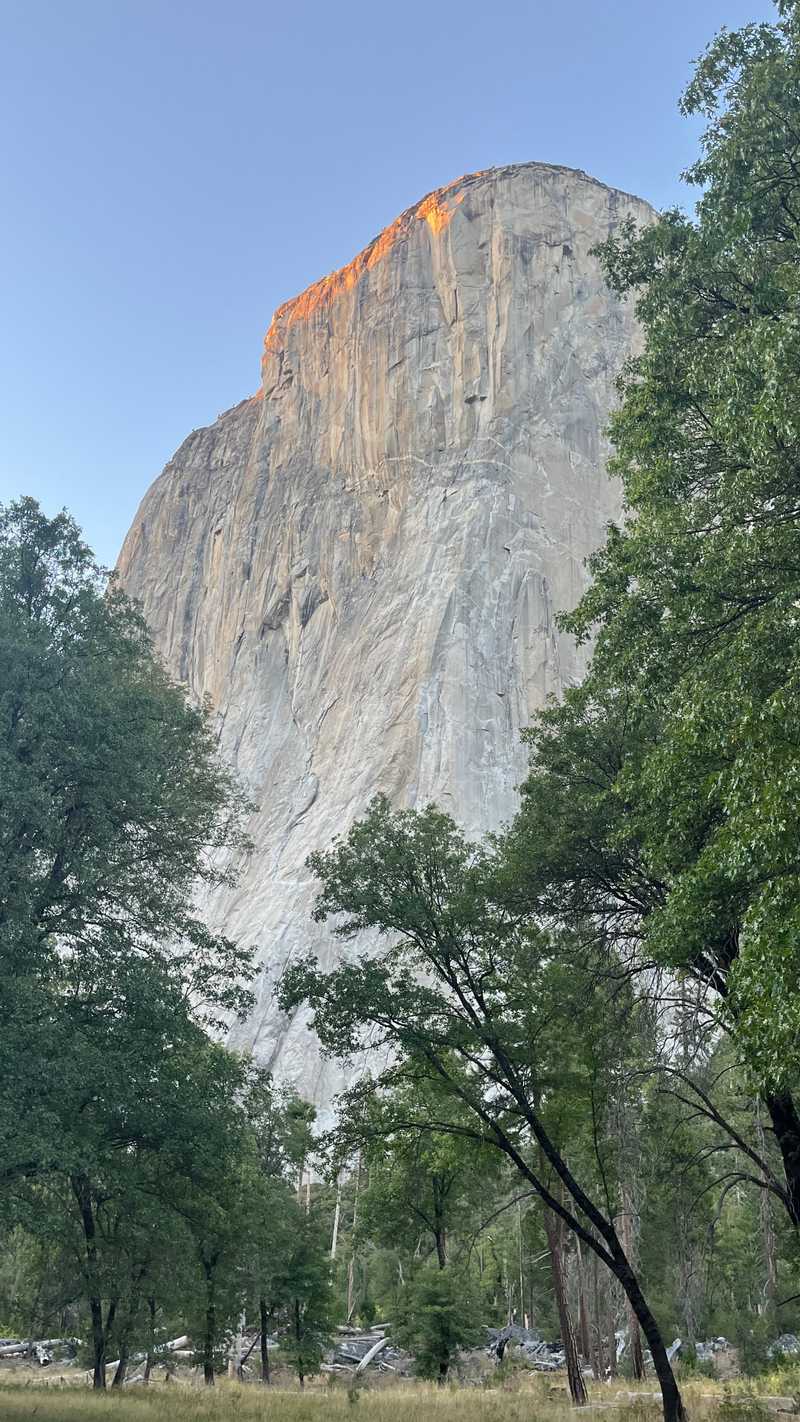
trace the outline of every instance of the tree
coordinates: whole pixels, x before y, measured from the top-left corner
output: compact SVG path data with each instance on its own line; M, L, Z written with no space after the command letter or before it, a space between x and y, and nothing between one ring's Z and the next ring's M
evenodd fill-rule
M219 761L204 710L191 707L184 691L171 682L155 660L144 623L132 605L101 575L68 514L48 521L33 499L24 499L0 512L0 937L0 1182L45 1171L74 1157L69 1126L95 1094L95 1082L77 1079L70 1054L76 1027L100 1009L108 1020L121 1018L146 973L152 994L176 992L207 1023L246 1007L249 958L230 942L209 932L195 909L196 887L227 882L247 845L243 830L244 801ZM66 1110L64 1096L76 1092Z
M457 1271L424 1264L398 1294L395 1333L397 1340L414 1354L417 1374L444 1385L459 1349L477 1346L481 1337L476 1296L469 1277Z
M295 1203L292 1247L283 1270L276 1278L277 1289L285 1301L283 1345L290 1363L296 1370L300 1387L304 1387L306 1377L318 1370L325 1346L332 1335L334 1324L334 1304L331 1288L331 1268L326 1234L316 1213Z
M424 812L395 811L379 796L368 812L329 853L311 856L310 865L323 881L316 916L341 915L334 932L349 939L368 927L392 939L376 956L363 955L325 975L312 960L294 965L283 981L281 997L286 1008L308 1000L324 1047L340 1056L353 1055L366 1046L389 1049L418 1076L426 1076L470 1113L470 1127L455 1127L444 1118L426 1123L447 1133L464 1134L502 1152L539 1197L614 1274L631 1302L650 1346L668 1421L683 1418L683 1406L660 1332L615 1226L609 1194L601 1205L567 1161L572 1141L557 1138L564 1104L559 1085L568 1074L573 1101L581 1079L590 1114L607 1092L626 1045L631 1018L640 1008L617 973L587 956L585 946L554 938L504 903L491 847L469 845L446 815L429 806ZM538 1150L564 1193L564 1201L548 1184L531 1153Z
M796 325L800 172L800 11L794 0L784 0L777 23L721 32L701 59L683 100L683 112L708 118L701 155L687 176L703 189L695 220L673 211L639 232L628 226L598 249L610 284L621 296L633 295L646 342L620 380L621 406L611 421L612 471L622 479L627 519L591 562L594 583L563 627L596 643L587 684L539 719L531 735L532 764L518 829L522 838L518 866L528 858L532 899L565 915L597 916L652 961L689 975L720 998L723 1016L758 1080L784 1162L783 1202L795 1224L800 1223L800 1116L791 1091L798 1074L800 871L796 840L800 751L795 711L800 663L797 610L800 590L800 507L797 496L799 346ZM556 805L557 829L549 849L540 836Z
M347 1094L345 1111L330 1140L336 1167L359 1151L368 1173L368 1184L361 1194L359 1228L369 1238L417 1253L422 1237L434 1254L440 1271L448 1266L450 1236L471 1222L477 1207L498 1184L497 1152L483 1150L465 1136L428 1129L424 1122L449 1112L453 1128L464 1124L463 1111L433 1083L401 1075L393 1088L385 1079L379 1091L369 1078Z
M268 1346L269 1332L277 1312L287 1304L292 1284L292 1259L298 1222L293 1184L315 1145L312 1130L315 1110L289 1089L276 1087L269 1073L252 1064L244 1105L255 1153L255 1167L245 1229L249 1293L257 1306L260 1331L261 1381L267 1385L271 1380Z
M234 860L248 848L242 828L245 803L217 756L206 717L160 669L139 613L100 573L68 514L49 521L31 498L0 510L0 1000L0 1183L61 1180L85 1240L82 1270L91 1317L95 1386L104 1387L108 1343L122 1321L120 1262L133 1237L141 1192L153 1163L191 1124L202 1132L206 1124L187 1105L199 1074L208 1087L206 1065L230 1060L207 1042L204 1028L247 1008L251 957L205 927L194 905L197 888L231 881ZM136 1314L130 1277L126 1317L133 1328Z

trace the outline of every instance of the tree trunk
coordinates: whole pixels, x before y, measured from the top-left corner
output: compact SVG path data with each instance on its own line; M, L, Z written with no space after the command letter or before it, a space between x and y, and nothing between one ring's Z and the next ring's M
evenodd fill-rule
M71 1177L71 1187L78 1206L84 1235L86 1260L85 1278L88 1286L93 1348L93 1390L106 1390L106 1362L107 1330L104 1325L102 1302L97 1281L97 1268L98 1262L96 1228L90 1183L85 1174Z
M93 1353L93 1390L106 1390L106 1340L103 1322L102 1299L92 1296L89 1301L92 1327Z
M627 1299L627 1310L631 1363L634 1380L641 1381L645 1380L645 1372L640 1328L636 1313L629 1299ZM634 1249L632 1205L627 1189L623 1185L623 1213L622 1217L623 1231L623 1248L629 1261L633 1261Z
M515 1092L516 1099L524 1110L544 1160L554 1169L561 1181L562 1196L560 1201L528 1167L518 1151L506 1136L501 1146L514 1162L521 1174L528 1179L549 1209L595 1252L599 1252L603 1261L624 1290L648 1342L661 1389L665 1422L685 1422L685 1413L680 1393L655 1319L648 1306L636 1275L626 1255L613 1221L605 1217L572 1175L563 1157L548 1138L540 1120L527 1104L521 1093ZM591 1234L564 1202L565 1193L584 1212L600 1239ZM496 1133L500 1135L496 1120L493 1124Z
M624 1255L621 1247L617 1244L615 1263L615 1272L635 1313L651 1352L654 1367L661 1391L663 1410L665 1422L686 1422L686 1415L681 1396L658 1325L647 1304L635 1274Z
M520 1324L526 1328L528 1327L528 1321L525 1312L524 1265L523 1236L521 1202L517 1200L517 1232L518 1254L519 1280L520 1308Z
M771 1204L772 1197L769 1191L761 1190L759 1204L765 1269L765 1280L763 1294L763 1309L760 1311L765 1312L775 1305L778 1289L776 1238L773 1224Z
M600 1305L599 1274L599 1263L598 1256L592 1253L592 1292L593 1312L592 1343L592 1369L595 1380L601 1381L605 1375L602 1322L602 1315Z
M585 1279L585 1273L580 1241L576 1239L577 1278L579 1307L579 1327L580 1349L583 1359L588 1362L592 1362L592 1351L589 1318L586 1296Z
M300 1389L304 1389L305 1376L302 1352L302 1331L301 1326L300 1303L299 1299L295 1298L294 1303L294 1325L297 1348L297 1369Z
M262 1383L268 1386L271 1382L270 1367L268 1345L268 1334L269 1312L266 1299L262 1296L259 1300L259 1314L261 1334L260 1341L261 1379Z
M355 1239L358 1214L358 1204L360 1183L361 1157L360 1151L357 1157L351 1237L351 1252L348 1267L347 1290L347 1304L346 1323L350 1323L354 1308L354 1289Z
M777 1297L777 1265L776 1240L772 1214L772 1197L770 1191L762 1190L760 1194L759 1207L765 1270L765 1280L763 1292L763 1304L759 1311L763 1313L774 1305ZM755 1108L756 1135L760 1154L766 1158L767 1152L767 1144L761 1116L760 1102L756 1099Z
M151 1295L148 1299L149 1329L149 1345L145 1363L145 1368L143 1378L145 1384L149 1383L153 1362L155 1350L155 1334L156 1300Z
M439 1270L445 1270L447 1263L446 1240L446 1231L442 1228L435 1229L435 1242L438 1266Z
M204 1380L205 1386L213 1386L215 1382L214 1357L214 1343L216 1332L215 1286L213 1274L213 1263L208 1263L204 1261L203 1266L206 1279L206 1308L203 1347L203 1360Z
M440 1361L437 1379L437 1386L444 1386L447 1379L449 1368L449 1363L446 1361Z
M335 1260L337 1251L338 1237L340 1219L342 1186L341 1183L341 1172L337 1177L337 1185L335 1206L333 1222L330 1255L331 1259Z
M793 1225L797 1228L800 1224L800 1117L791 1094L785 1092L775 1095L765 1093L763 1099L770 1117L775 1137L781 1153L789 1200L787 1208Z
M616 1336L616 1316L613 1281L613 1276L609 1275L607 1283L607 1320L608 1342L608 1372L609 1378L616 1378L618 1374Z
M580 1364L572 1319L570 1314L565 1282L563 1257L564 1247L564 1233L562 1221L554 1216L550 1210L545 1211L545 1226L549 1250L554 1290L559 1318L562 1344L564 1349L570 1395L574 1405L578 1407L586 1405L588 1398Z
M127 1371L129 1355L129 1344L126 1339L122 1339L120 1346L120 1354L116 1369L111 1383L112 1388L121 1388L124 1383Z

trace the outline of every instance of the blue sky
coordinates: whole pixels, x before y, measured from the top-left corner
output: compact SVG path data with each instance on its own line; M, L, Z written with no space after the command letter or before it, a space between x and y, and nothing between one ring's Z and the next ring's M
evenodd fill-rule
M49 510L70 507L101 559L112 563L141 496L184 436L257 388L262 339L274 307L353 255L406 206L465 171L532 159L575 166L661 206L692 201L677 176L694 155L698 129L678 116L675 103L695 57L718 28L775 16L766 0L448 0L260 0L0 0L0 169L4 214L0 229L0 501L30 492Z

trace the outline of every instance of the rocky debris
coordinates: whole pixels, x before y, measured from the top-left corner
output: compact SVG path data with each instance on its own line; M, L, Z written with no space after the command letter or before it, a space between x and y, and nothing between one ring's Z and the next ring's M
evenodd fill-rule
M620 491L605 476L605 431L620 368L637 346L633 309L610 292L592 249L628 219L643 225L653 217L648 204L569 168L532 163L473 173L411 208L347 267L280 308L266 337L261 390L187 439L143 501L119 558L120 586L140 602L168 671L216 711L220 746L256 805L249 827L256 848L237 887L217 889L201 906L208 923L243 944L267 945L253 1016L230 1035L322 1106L343 1083L338 1067L323 1059L301 1012L288 1019L277 1011L272 990L285 964L301 946L331 967L342 950L329 928L311 923L316 886L305 860L348 828L379 789L400 805L438 801L472 834L496 828L513 813L527 757L519 734L537 708L581 678L589 652L560 632L554 614L574 605L587 583L586 561L620 511Z
M719 1353L729 1351L731 1345L725 1337L721 1336L705 1341L697 1341L695 1344L695 1352L697 1359L704 1362L713 1361L714 1357Z
M800 1354L800 1338L796 1335L789 1332L778 1337L768 1350L768 1356L771 1358L782 1355L785 1356L795 1356Z
M370 1367L380 1372L391 1373L403 1373L409 1371L414 1362L411 1355L392 1344L384 1329L367 1331L351 1331L340 1337L326 1358L326 1370L333 1371L340 1369L359 1373Z
M695 1341L694 1352L697 1359L702 1362L713 1361L716 1355L730 1350L731 1345L725 1337L721 1336L705 1341ZM678 1338L667 1348L667 1356L670 1361L685 1354L687 1346L682 1339Z
M549 1372L557 1371L565 1366L565 1355L560 1343L548 1343L535 1331L515 1324L511 1324L499 1329L488 1328L490 1341L487 1352L502 1361L509 1346L514 1345L515 1356L536 1371Z
M79 1340L71 1339L54 1338L41 1340L26 1340L0 1339L0 1360L25 1359L36 1363L43 1367L52 1364L57 1353L60 1362L69 1361L75 1357Z

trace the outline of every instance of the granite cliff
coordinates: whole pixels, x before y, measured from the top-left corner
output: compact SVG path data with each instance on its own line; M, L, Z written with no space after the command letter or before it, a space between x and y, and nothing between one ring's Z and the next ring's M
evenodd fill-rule
M533 710L581 676L584 657L557 631L555 611L574 604L586 582L584 559L602 540L607 519L618 514L618 492L605 478L603 429L614 397L614 377L636 341L632 312L609 293L589 249L628 216L647 222L650 207L577 171L533 163L464 176L407 211L348 265L278 309L265 339L261 390L186 440L144 499L119 558L123 586L141 602L167 666L198 696L211 697L223 747L257 803L251 829L257 848L238 886L204 906L212 923L259 945L265 966L254 1016L235 1036L321 1101L338 1085L299 1018L287 1022L271 1002L274 980L291 953L313 946L330 962L337 946L309 917L315 888L304 866L307 854L347 827L378 789L408 805L436 799L473 832L496 826L512 813L525 759L519 737Z

